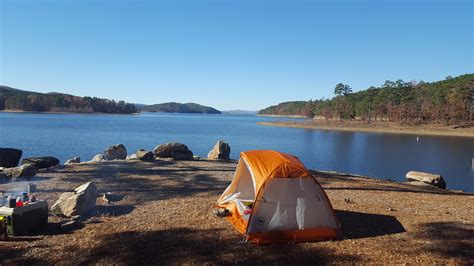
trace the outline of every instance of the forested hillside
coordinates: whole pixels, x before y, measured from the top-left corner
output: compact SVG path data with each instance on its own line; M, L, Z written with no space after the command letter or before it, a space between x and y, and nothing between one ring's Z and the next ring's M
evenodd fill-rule
M335 97L331 99L302 102L298 102L298 108L292 108L290 113L284 113L289 115L304 114L309 117L318 116L328 119L359 119L367 121L377 120L420 123L425 122L444 122L448 124L463 122L469 122L473 120L474 106L474 74L467 74L456 77L448 77L444 80L430 83L420 82L404 82L403 80L387 81L380 87L371 87L365 90L353 93L351 87L341 83L337 84L334 90ZM261 113L272 114L278 114L278 108L271 107L261 111Z
M40 112L67 112L90 113L96 112L107 113L133 113L137 112L135 105L121 101L118 102L111 100L93 97L82 97L58 93L40 93L20 90L4 86L0 86L0 110L14 110Z
M215 114L221 114L221 112L211 107L201 105L194 103L185 103L185 104L173 102L157 104L151 105L147 105L139 108L143 111L154 112L158 112L181 113L194 113Z
M293 101L289 102L284 102L277 105L271 106L259 111L259 114L264 115L291 115L308 116L312 116L313 112L313 110L312 112L313 107L311 102L303 101Z

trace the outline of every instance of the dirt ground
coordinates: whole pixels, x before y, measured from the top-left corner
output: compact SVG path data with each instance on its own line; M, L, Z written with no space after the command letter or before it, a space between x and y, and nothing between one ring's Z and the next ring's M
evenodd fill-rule
M363 121L344 121L308 119L309 120L297 121L299 122L291 121L265 122L258 122L259 125L271 126L288 127L315 129L358 132L371 132L397 134L422 135L447 136L468 137L474 137L474 126L456 127L443 124L432 124L410 125L393 122L386 122L380 121L368 123Z
M343 239L313 243L260 246L242 243L243 237L236 232L226 220L213 215L213 206L220 195L230 182L236 163L209 161L159 161L149 163L134 161L117 161L71 166L61 166L41 171L36 178L39 199L46 199L51 206L61 193L68 191L87 181L93 181L101 192L110 192L125 196L122 200L108 204L98 199L99 206L83 221L81 227L71 230L63 230L58 225L64 218L50 215L48 228L44 235L25 237L17 237L9 241L0 242L0 264L51 263L83 264L100 263L135 264L222 264L360 263L465 264L474 263L474 195L414 186L387 181L320 172L313 172L330 198L342 227ZM0 192L26 187L26 182L0 183Z

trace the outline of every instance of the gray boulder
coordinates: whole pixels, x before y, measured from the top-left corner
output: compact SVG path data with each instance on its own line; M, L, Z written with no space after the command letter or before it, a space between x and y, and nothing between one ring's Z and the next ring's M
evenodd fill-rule
M49 156L45 156L47 157L34 157L26 158L21 161L21 164L31 164L35 166L36 168L41 169L47 168L51 167L56 166L60 163L59 159Z
M421 172L413 171L409 171L406 175L406 179L413 182L414 181L421 182L438 187L444 189L446 188L446 183L441 175L434 174Z
M97 188L94 183L88 182L78 187L72 192L68 192L61 194L59 198L56 202L51 208L52 211L57 212L69 217L77 215L82 215L86 214L93 209L96 205L96 201L98 194Z
M103 154L98 154L94 156L90 162L100 162L105 161L107 160Z
M31 177L35 176L37 172L37 168L33 165L28 163L21 165L17 167L9 168L4 168L3 170L3 174L8 178L30 177Z
M215 145L212 150L208 153L208 159L211 160L226 160L230 159L229 157L231 149L229 144L221 140L219 140Z
M74 157L72 158L67 160L64 164L67 165L71 165L80 163L81 161L80 157Z
M171 143L163 144L158 146L154 149L154 153L156 157L161 158L172 158L176 160L191 160L193 159L193 155L192 151L188 149L189 148L185 145L180 143L173 142Z
M122 160L126 159L127 155L127 150L123 144L119 144L112 146L105 150L104 155L107 160Z
M143 161L149 162L153 162L155 160L153 152L150 151L140 150L135 153L136 159Z
M10 148L0 148L0 167L2 167L9 168L18 166L18 164L22 155L22 150Z

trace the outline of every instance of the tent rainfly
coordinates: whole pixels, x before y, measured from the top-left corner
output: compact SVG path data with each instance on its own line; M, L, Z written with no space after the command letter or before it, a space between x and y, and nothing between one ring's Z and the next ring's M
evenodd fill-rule
M226 218L240 233L244 234L247 241L257 244L264 244L280 242L301 242L327 240L335 238L339 235L340 227L329 199L318 182L297 158L288 154L270 150L254 150L241 153L232 182L219 198L217 206L224 209Z

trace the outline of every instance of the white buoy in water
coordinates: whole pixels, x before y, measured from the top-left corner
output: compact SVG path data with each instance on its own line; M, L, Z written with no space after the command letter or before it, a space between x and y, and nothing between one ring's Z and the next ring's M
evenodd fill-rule
M418 138L417 136L416 141L419 142L419 137Z

